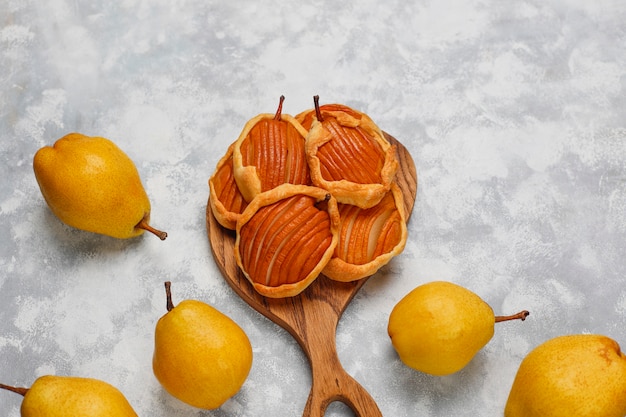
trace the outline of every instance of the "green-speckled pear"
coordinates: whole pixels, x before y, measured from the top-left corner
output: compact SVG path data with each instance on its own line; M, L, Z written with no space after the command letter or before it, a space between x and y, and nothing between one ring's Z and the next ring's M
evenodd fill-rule
M137 236L148 230L163 240L168 234L149 226L151 206L135 165L129 157L110 140L100 137L90 137L77 133L71 133L57 140L53 146L45 146L37 151L33 160L33 166L36 179L44 198L51 210L62 222L79 229L123 239Z
M16 388L0 384L0 388L15 392L24 396L21 407L21 417L137 417L137 415L125 397L118 389L103 381L91 378L56 376L48 375L37 378L30 388Z

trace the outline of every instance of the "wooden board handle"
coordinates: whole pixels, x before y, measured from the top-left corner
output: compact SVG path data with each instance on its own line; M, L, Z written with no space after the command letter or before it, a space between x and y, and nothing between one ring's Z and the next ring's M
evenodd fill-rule
M303 413L303 417L323 417L328 406L335 401L340 401L350 407L357 417L383 417L376 403L369 393L343 369L337 360L333 365L312 367L313 375L312 387Z
M299 328L292 329L292 333L298 341L309 359L312 373L312 383L310 393L302 417L323 417L329 404L335 401L340 401L350 407L357 417L381 417L382 415L376 403L369 393L351 376L344 369L340 362L336 349L337 316L339 315L332 303L321 302L316 304L316 308L309 311L310 316L306 322L316 324L311 327L305 325ZM363 283L357 283L353 294Z

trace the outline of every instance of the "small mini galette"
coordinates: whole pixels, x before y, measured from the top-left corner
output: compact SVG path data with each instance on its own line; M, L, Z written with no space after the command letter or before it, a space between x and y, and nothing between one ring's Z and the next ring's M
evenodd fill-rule
M218 222L224 227L231 230L235 230L237 221L240 215L246 207L247 203L240 191L235 181L233 173L233 154L234 142L229 147L226 153L219 161L213 175L209 178L210 199L209 199L211 211Z
M284 184L269 191L258 194L250 203L237 222L235 248L235 260L246 277L260 294L269 297L287 297L297 295L309 286L319 275L331 258L337 244L340 219L335 198L326 190L311 186Z
M338 204L341 221L339 240L333 256L322 272L331 279L339 281L352 281L372 275L385 265L395 256L402 252L407 240L407 232L406 217L402 192L395 182L378 204L368 209L364 209L348 204Z
M326 189L337 198L338 202L354 205L363 208L371 207L379 202L389 190L398 168L396 149L385 138L379 127L365 114L341 104L329 104L321 106L316 95L314 109L300 113L296 118L308 132L306 139L306 155L313 185Z
M307 132L296 119L289 115L282 113L282 104L285 96L281 96L277 112L273 114L261 114L249 120L244 127L234 146L233 153L233 162L234 176L238 186L245 199L249 202L259 193L270 190L284 183L288 183L300 185L311 185L309 170L305 155L305 140Z

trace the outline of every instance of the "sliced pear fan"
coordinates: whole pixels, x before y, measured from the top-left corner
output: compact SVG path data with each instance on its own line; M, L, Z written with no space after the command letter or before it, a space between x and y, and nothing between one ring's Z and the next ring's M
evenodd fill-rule
M306 154L313 185L326 189L336 197L338 202L368 208L378 203L389 189L398 168L395 147L388 142L376 124L365 114L340 104L330 104L319 107L318 97L315 95L315 109L301 113L295 117L309 131L306 140Z
M311 186L301 185L283 184L269 191L258 194L251 202L238 220L236 231L235 252L236 261L246 277L260 294L269 297L287 297L297 295L315 280L332 256L338 241L339 217L336 200L326 190Z
M234 143L232 143L225 154L218 163L216 169L209 180L210 196L210 207L217 221L224 227L231 230L235 230L237 220L247 205L246 201L238 188L233 175L233 155Z
M286 114L282 114L282 104L285 96L281 96L279 105L276 114L261 114L250 120L246 124L235 144L233 155L233 161L235 180L245 199L249 202L259 193L270 190L283 183L310 185L309 169L305 158L305 140L307 132L295 118Z
M379 203L373 207L366 209L347 204L338 204L341 221L339 240L333 257L323 270L323 274L334 280L341 281L352 281L372 275L385 265L395 256L402 252L407 240L406 216L404 206L402 193L399 187L394 183Z

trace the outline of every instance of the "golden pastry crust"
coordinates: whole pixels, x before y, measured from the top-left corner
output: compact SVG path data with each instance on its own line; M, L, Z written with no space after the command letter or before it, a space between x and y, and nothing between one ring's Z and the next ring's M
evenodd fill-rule
M336 281L353 281L372 275L385 265L395 256L401 253L405 247L408 235L403 197L400 187L393 183L390 190L376 206L366 209L362 209L352 205L344 204L338 204L341 220L341 225L338 243L333 256L321 273Z
M398 168L396 149L385 138L379 127L365 114L343 105L331 104L297 114L296 119L306 128L310 128L306 138L306 152L312 183L331 192L339 202L366 208L376 205L390 188Z
M229 147L225 155L220 159L214 172L208 181L210 192L210 207L214 216L219 223L224 227L231 230L235 230L237 221L240 215L248 204L239 190L234 178L233 171L233 157L234 141Z
M235 246L235 258L238 265L257 292L268 297L279 298L297 295L309 286L319 275L333 255L337 244L340 221L336 199L325 190L317 187L302 185L283 184L269 191L258 194L250 203L237 222Z
M233 164L235 180L245 199L249 202L259 193L270 190L283 183L310 185L309 169L306 160L304 145L307 132L295 118L289 115L277 113L278 114L259 114L247 122L235 143L233 151Z

